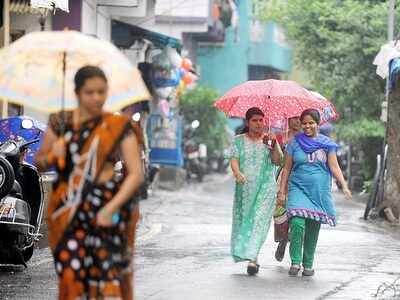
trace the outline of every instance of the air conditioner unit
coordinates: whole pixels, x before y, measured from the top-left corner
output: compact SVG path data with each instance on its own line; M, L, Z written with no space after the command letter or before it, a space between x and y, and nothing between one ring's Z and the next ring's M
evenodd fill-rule
M102 0L98 2L98 7L105 7L111 16L120 17L125 17L142 18L148 16L149 1L145 0L114 0L116 1L108 0Z

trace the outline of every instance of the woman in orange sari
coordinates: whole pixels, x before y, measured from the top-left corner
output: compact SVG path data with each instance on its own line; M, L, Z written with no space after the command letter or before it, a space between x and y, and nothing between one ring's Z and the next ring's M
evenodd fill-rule
M75 77L75 90L79 104L77 110L51 115L42 146L36 157L36 163L39 169L44 170L52 166L56 167L58 175L48 202L48 236L59 280L59 299L64 300L89 299L114 299L133 300L133 274L132 263L136 225L140 209L132 196L144 179L140 161L138 140L128 118L104 112L103 107L107 97L107 78L101 69L91 66L80 68ZM114 173L114 163L122 158L128 173L120 180Z

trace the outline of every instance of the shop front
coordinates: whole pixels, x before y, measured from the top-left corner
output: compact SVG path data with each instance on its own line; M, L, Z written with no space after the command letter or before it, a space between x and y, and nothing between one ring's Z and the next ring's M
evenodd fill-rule
M126 23L118 21L113 21L112 32L112 40L117 47L121 48L133 63L137 65L147 86L153 97L149 103L148 107L142 107L130 108L130 113L134 119L141 115L141 123L145 130L148 149L148 158L151 165L156 165L169 170L183 168L182 142L183 134L183 120L179 113L179 99L187 85L191 85L196 79L190 60L182 58L180 54L182 46L180 40Z

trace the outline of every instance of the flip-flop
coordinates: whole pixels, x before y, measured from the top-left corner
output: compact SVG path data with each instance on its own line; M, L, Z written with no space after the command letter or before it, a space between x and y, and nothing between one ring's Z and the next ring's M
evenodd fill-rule
M276 260L280 262L283 260L285 254L286 246L288 241L286 240L279 242L279 243L276 250L275 255Z

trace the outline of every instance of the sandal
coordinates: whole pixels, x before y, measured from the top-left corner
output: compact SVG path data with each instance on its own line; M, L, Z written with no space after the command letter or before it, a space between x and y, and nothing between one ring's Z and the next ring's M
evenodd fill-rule
M309 277L314 276L315 272L315 270L310 268L304 268L303 273L302 271L302 276Z
M249 262L247 269L247 272L249 276L253 276L257 274L258 274L260 265L255 263L256 262Z
M283 260L285 253L287 242L287 240L283 240L285 241L280 241L278 245L275 253L275 257L277 261L281 262Z
M300 269L300 265L293 264L292 266L291 264L291 266L288 273L290 277L291 276L296 277L298 274L301 268Z

